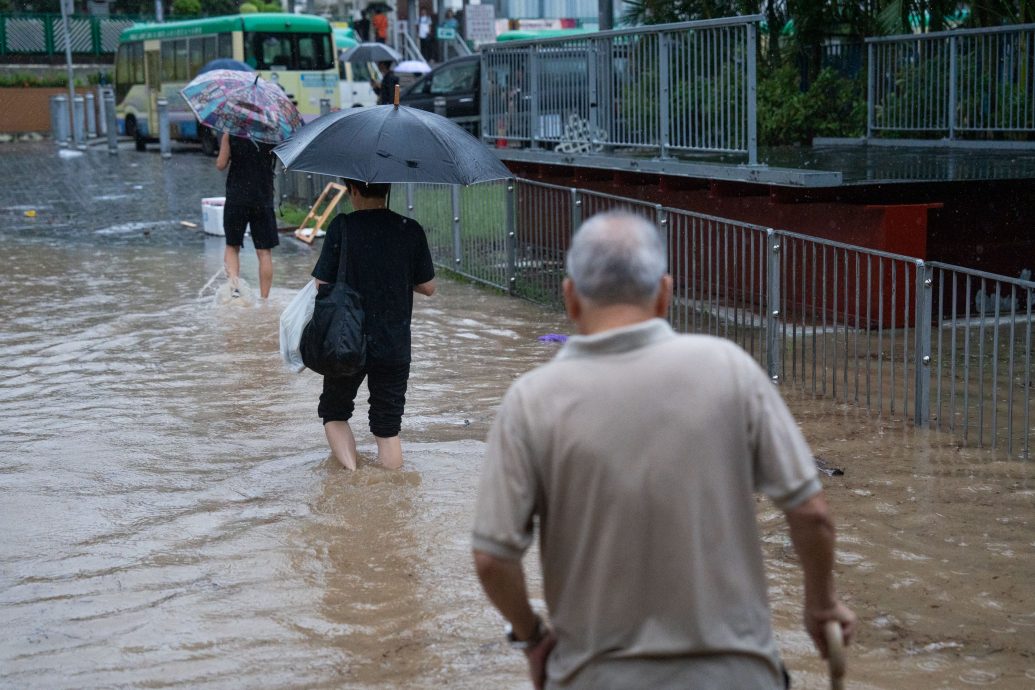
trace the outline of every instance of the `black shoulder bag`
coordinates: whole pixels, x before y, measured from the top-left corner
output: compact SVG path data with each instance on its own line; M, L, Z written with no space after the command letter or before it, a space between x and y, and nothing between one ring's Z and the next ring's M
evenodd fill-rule
M303 330L299 347L302 360L306 367L324 376L341 377L354 375L366 365L366 338L363 327L364 319L361 296L348 285L346 272L347 262L347 225L343 222L337 279L326 295L317 294L312 318Z

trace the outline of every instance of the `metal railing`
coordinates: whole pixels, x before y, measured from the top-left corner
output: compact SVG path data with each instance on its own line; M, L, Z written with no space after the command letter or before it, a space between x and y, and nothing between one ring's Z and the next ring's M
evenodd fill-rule
M63 55L65 47L65 32L61 14L20 14L16 15L0 15L0 56ZM68 21L72 52L78 55L109 56L116 51L121 32L141 20L137 17L127 16L95 17L91 16L71 16Z
M756 100L756 24L762 17L754 15L724 19L670 24L540 40L490 44L482 47L481 92L482 135L485 140L565 153L596 152L617 147L641 150L665 158L676 152L746 155L750 164L757 163Z
M868 83L867 120L869 138L883 133L937 135L953 140L964 137L1035 133L1035 23L1006 27L954 31L866 39L868 54Z
M862 408L873 414L898 417L953 433L964 444L1001 450L1013 458L1031 459L1032 420L1032 338L1035 327L1035 283L672 208L588 190L520 180L467 187L411 184L393 186L390 207L422 223L436 264L464 277L550 307L560 307L565 255L573 234L582 221L599 212L623 208L652 219L663 235L675 288L668 318L678 332L710 334L735 341L764 366L773 380L809 394ZM330 177L296 173L278 177L282 195L312 203Z

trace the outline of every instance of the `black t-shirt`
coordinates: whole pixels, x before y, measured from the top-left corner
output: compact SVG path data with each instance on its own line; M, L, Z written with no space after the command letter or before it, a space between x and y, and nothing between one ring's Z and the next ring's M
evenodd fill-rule
M361 295L365 318L364 329L368 339L368 358L387 363L410 362L411 322L414 286L433 280L435 273L425 233L419 223L387 209L371 209L338 215L329 225L320 256L312 272L315 278L330 283L337 281L343 228L347 227L346 258L346 278L348 285Z
M378 94L378 105L390 105L394 103L395 86L399 84L398 76L392 71L388 71L383 77Z
M273 145L242 138L230 136L230 161L226 183L226 203L253 206L274 207L274 174Z

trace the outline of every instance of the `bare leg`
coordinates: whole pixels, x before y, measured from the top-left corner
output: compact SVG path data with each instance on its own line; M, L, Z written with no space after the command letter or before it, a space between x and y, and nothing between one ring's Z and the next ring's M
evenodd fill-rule
M331 421L324 424L325 433L333 455L344 468L351 470L355 470L357 466L357 454L355 438L348 422L344 421Z
M227 245L224 254L224 265L232 285L237 286L240 270L240 259L239 261L240 246L233 246Z
M256 249L259 266L259 272L260 294L263 299L267 299L269 295L272 283L273 273L272 250L268 249Z
M383 466L389 469L399 469L402 465L402 455L400 438L397 434L396 436L384 438L375 436L378 449L378 459Z

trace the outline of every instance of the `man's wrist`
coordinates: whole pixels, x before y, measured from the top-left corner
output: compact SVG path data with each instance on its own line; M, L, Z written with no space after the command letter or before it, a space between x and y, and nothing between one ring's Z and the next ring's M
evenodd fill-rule
M508 642L512 648L526 651L535 648L546 637L548 632L544 622L540 616L535 615L533 625L531 631L526 634L522 634L515 630L512 625L508 624L505 632Z

